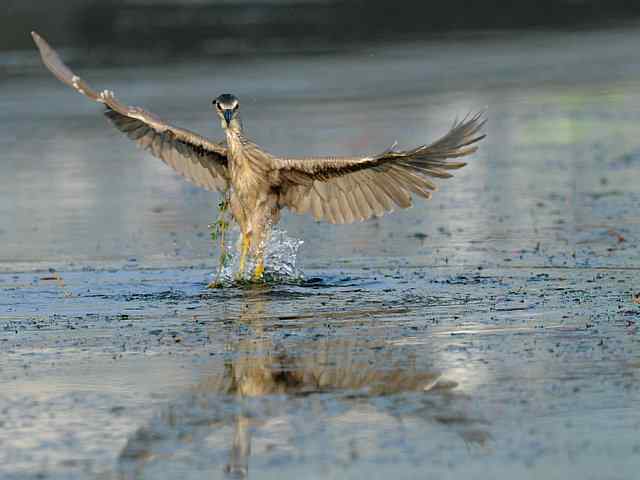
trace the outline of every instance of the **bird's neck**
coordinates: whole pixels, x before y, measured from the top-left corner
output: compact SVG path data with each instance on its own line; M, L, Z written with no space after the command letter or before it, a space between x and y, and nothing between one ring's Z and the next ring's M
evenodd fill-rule
M241 127L239 123L236 123L232 122L225 130L227 142L232 154L240 152L245 142Z
M235 116L228 125L227 125L225 121L223 119L221 125L223 129L227 132L227 136L228 135L230 131L235 132L239 134L242 134L243 127L242 126L242 122L239 116Z

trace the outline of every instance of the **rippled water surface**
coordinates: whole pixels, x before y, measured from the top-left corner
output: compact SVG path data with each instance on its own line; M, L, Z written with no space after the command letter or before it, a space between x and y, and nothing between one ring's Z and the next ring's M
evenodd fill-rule
M465 167L428 202L418 201L412 209L351 226L332 226L288 213L279 227L287 232L273 244L273 266L290 258L300 240L296 263L305 279L281 284L206 290L217 261L207 226L215 219L218 197L190 186L159 161L138 150L108 126L95 106L41 72L1 79L0 104L0 384L0 476L10 479L133 478L541 478L632 479L640 467L640 354L637 329L640 311L632 296L639 291L640 62L636 53L640 34L629 30L444 41L320 56L216 61L141 68L86 69L80 73L88 80L183 126L217 138L222 136L210 106L210 99L227 90L239 96L248 134L276 154L348 154L380 151L396 141L406 147L435 139L458 117L487 106L487 140Z

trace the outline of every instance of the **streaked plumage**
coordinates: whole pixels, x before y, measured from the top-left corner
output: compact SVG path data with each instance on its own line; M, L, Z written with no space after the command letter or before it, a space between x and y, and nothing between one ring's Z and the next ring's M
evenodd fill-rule
M229 94L220 95L213 103L226 135L226 142L213 142L193 132L173 126L141 108L124 105L109 91L96 92L70 70L42 37L33 32L32 36L48 69L60 80L89 98L105 105L105 114L116 128L198 186L211 190L230 191L231 210L242 231L241 276L244 268L244 259L249 252L257 258L255 277L262 277L264 247L270 227L278 222L281 209L286 207L299 214L309 213L316 219L341 224L364 220L392 211L395 207L406 208L411 206L413 194L428 200L437 187L430 178L450 178L451 172L464 166L464 162L447 160L470 155L478 149L477 143L485 136L480 131L485 121L480 113L455 123L443 137L431 144L404 151L388 150L377 155L359 157L281 158L268 153L244 136L238 113L239 105L237 98Z

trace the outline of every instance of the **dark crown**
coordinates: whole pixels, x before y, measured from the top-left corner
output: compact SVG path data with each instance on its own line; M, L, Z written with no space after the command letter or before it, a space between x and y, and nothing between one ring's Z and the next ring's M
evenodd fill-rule
M239 103L237 97L231 94L227 94L225 93L217 97L216 102L222 106L227 106L231 107L238 103Z

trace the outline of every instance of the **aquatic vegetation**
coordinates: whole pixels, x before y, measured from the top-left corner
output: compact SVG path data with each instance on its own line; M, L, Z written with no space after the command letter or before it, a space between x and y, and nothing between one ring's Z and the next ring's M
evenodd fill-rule
M218 217L215 223L209 225L211 239L214 244L218 243L219 253L219 261L217 273L215 279L207 287L214 288L220 287L224 268L230 259L230 254L227 248L226 241L226 234L230 224L229 206L230 204L230 193L228 189L223 193L223 197L218 206Z

